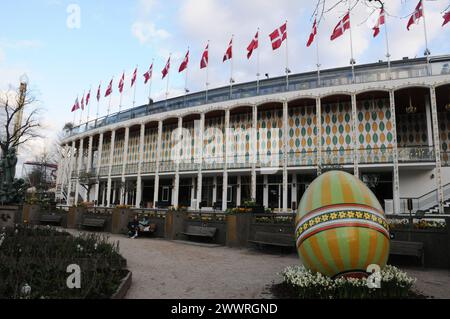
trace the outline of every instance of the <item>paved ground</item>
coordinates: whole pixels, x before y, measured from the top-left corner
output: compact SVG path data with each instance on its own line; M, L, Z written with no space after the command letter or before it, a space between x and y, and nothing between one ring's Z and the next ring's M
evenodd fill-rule
M268 254L246 249L235 249L224 247L208 247L169 241L161 239L129 239L123 236L111 235L111 240L120 242L120 252L127 259L129 268L133 274L133 283L126 298L137 298L152 299L165 298L182 299L186 298L193 299L222 298L226 299L241 298L272 298L267 288L274 282L280 282L280 277L276 275L287 266L298 264L298 260L295 254L290 255ZM450 298L450 270L435 270L416 268L404 269L411 275L418 279L416 286L419 291L425 295L436 298Z

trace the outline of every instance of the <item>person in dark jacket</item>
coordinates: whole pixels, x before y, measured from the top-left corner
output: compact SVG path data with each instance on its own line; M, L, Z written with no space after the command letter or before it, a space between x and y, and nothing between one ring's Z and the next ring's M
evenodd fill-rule
M135 215L133 219L133 220L128 223L128 227L129 233L128 232L129 238L130 238L134 239L138 237L139 229L139 222L138 215Z

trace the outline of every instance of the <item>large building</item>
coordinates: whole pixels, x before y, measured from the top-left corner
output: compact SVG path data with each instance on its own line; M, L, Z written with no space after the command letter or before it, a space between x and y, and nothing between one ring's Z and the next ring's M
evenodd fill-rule
M320 77L314 72L269 79L211 90L149 104L104 117L75 128L62 142L64 151L59 168L57 182L57 197L70 205L89 200L101 207L121 204L150 208L154 207L183 206L199 209L236 207L251 199L268 208L284 212L295 210L306 188L322 172L332 169L346 170L360 177L374 192L388 213L405 213L407 199L412 197L415 208L442 214L450 197L450 55L429 58L407 59L392 62L390 69L385 62L356 66L353 75L350 67L322 70ZM87 176L98 181L88 195L83 183Z

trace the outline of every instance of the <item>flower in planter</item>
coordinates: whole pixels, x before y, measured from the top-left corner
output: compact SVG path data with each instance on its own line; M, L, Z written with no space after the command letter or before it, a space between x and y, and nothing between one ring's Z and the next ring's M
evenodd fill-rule
M22 296L27 297L29 297L31 293L31 286L26 283L26 284L22 286L21 291Z

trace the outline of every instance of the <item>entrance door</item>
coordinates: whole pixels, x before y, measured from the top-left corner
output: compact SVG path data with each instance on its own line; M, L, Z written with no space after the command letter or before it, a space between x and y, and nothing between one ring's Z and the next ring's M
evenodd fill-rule
M276 184L270 184L269 186L268 184L269 190L268 188L269 192L268 200L269 208L274 209L279 209L281 206L282 200L281 191L282 193L281 186L282 185Z

